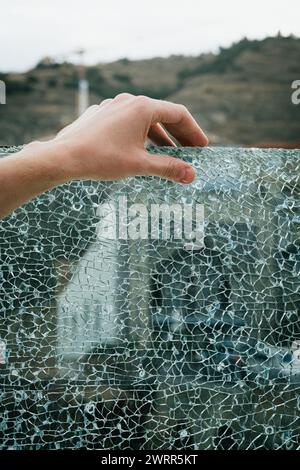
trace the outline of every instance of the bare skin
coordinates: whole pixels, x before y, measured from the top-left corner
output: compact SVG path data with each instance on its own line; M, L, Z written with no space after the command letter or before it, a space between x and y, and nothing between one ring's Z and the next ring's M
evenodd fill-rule
M190 184L195 179L195 172L191 165L179 159L166 156L150 155L145 149L145 142L147 138L157 145L175 146L173 140L169 137L164 128L183 146L206 146L209 140L184 106L164 101L156 100L143 96L135 96L124 93L112 99L105 100L99 105L92 106L75 121L63 129L52 139L46 142L35 141L27 145L19 152L0 161L0 217L4 217L28 200L60 184L76 179L117 180L131 176L157 176L184 184Z

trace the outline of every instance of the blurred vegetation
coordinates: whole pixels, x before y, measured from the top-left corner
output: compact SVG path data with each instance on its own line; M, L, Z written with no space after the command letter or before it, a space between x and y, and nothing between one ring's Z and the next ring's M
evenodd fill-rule
M191 70L183 70L178 73L179 78L184 79L189 78L196 75L212 73L217 74L222 74L231 71L240 71L242 67L235 63L235 59L245 51L251 52L252 51L258 52L263 41L255 40L251 41L245 38L240 41L234 44L228 48L224 48L220 47L220 51L218 55L213 60L209 62L204 64L200 64Z

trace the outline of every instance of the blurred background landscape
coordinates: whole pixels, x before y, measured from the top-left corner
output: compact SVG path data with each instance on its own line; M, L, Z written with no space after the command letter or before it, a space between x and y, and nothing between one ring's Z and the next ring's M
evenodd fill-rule
M44 0L12 0L2 8L3 20L0 32L0 79L6 83L6 104L0 106L0 145L19 145L34 139L47 139L78 116L86 106L123 92L147 95L151 97L185 104L208 135L212 145L277 146L300 147L300 106L292 103L292 83L300 78L300 42L299 5L296 0L281 2L253 0L250 4L229 0L225 3L218 0L212 0L208 3L200 0L188 0L183 4L177 0L153 1L147 5L135 0L104 2L100 0Z
M300 77L300 39L293 36L284 37L279 34L275 37L269 37L263 40L251 40L243 39L227 48L221 48L218 54L209 53L196 56L172 55L166 58L159 57L142 60L130 60L125 58L109 63L104 63L85 67L85 73L89 86L89 103L97 103L104 99L125 91L135 94L142 94L157 98L185 104L208 134L212 144L271 145L300 146L300 107L291 102L291 84L296 77ZM33 68L23 73L12 73L0 74L0 78L5 81L7 88L7 104L0 107L0 145L21 144L30 140L50 136L76 117L77 110L79 65L66 61L58 62L55 58L45 57Z

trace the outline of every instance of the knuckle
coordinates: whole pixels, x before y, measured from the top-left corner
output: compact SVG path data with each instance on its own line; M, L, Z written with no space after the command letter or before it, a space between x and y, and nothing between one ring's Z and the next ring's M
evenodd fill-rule
M90 106L89 106L87 110L88 111L96 111L99 107L99 105L95 104Z
M124 93L119 93L119 94L115 96L114 100L117 101L118 101L122 100L127 99L133 96L129 93L123 92Z
M178 120L177 124L181 124L181 123L186 117L189 113L189 112L186 106L182 104L177 104L178 114Z
M100 102L100 106L101 105L111 102L113 100L110 98L108 98L103 100Z
M182 104L180 104L178 105L182 113L184 114L188 113L188 110L186 106Z
M135 99L135 106L140 110L144 110L148 108L150 104L150 98L146 96L142 95L138 95Z

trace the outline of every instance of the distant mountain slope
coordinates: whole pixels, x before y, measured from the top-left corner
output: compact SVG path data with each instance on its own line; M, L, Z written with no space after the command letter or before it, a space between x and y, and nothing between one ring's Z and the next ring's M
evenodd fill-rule
M300 106L293 105L291 101L291 82L300 78L300 39L291 37L285 38L279 36L261 41L249 41L245 39L227 49L221 49L218 55L209 54L196 57L175 56L138 61L120 60L113 63L87 67L87 73L91 90L91 102L98 102L107 97L125 91L137 94L144 94L160 99L167 99L187 105L208 134L212 143L253 145L262 144L291 143L300 139ZM7 83L7 104L0 106L0 146L22 143L32 139L51 135L76 116L77 82L76 67L72 64L59 64L43 61L35 69L23 74L14 74L0 75Z
M300 140L300 105L294 105L291 101L291 83L295 80L300 78L300 39L277 37L279 38L268 38L262 41L250 41L244 40L228 49L224 50L210 63L202 67L198 67L191 74L187 74L182 87L168 98L173 101L184 102L207 131L213 141L220 143L240 143L248 145L254 145L263 143L290 142Z

